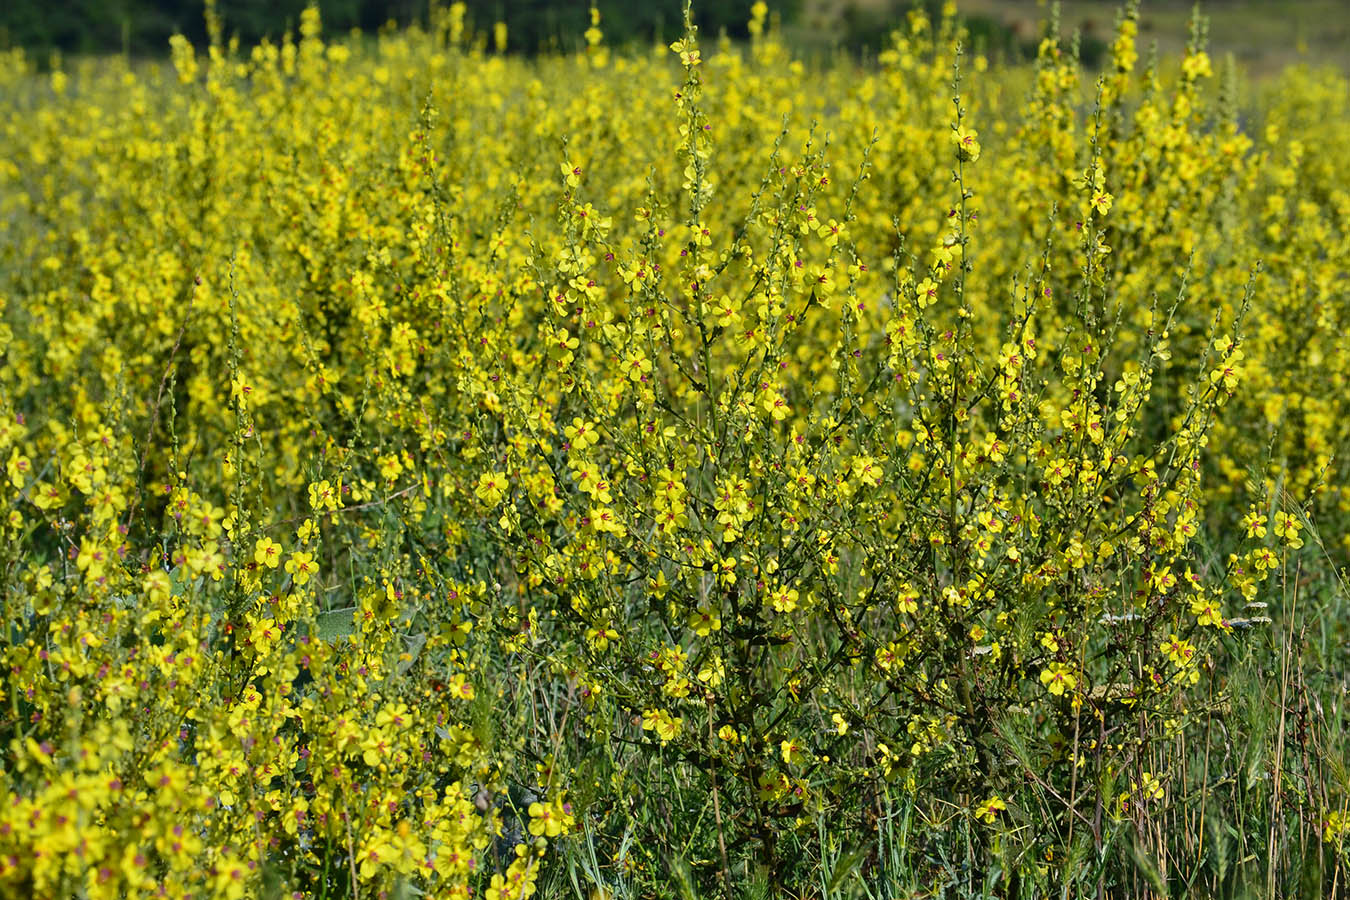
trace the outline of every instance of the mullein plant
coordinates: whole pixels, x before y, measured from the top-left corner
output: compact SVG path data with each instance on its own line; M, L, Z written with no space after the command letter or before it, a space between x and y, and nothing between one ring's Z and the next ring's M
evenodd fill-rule
M1136 6L1121 10L1105 70L1087 73L1052 18L1030 66L1001 67L974 53L955 13L907 15L872 68L794 60L765 4L753 5L747 46L706 40L690 22L668 47L611 49L595 12L580 51L522 61L474 30L461 3L368 42L324 42L317 9L279 42L239 48L215 18L208 49L174 39L170 66L87 59L40 76L18 50L2 55L0 352L5 700L0 891L38 896L479 896L505 900L539 892L583 829L592 880L641 878L731 895L749 872L805 892L827 828L857 844L859 872L884 869L876 838L899 804L924 824L899 851L930 862L960 843L970 872L996 869L1027 896L1087 877L1098 892L1140 891L1178 870L1169 822L1202 822L1228 790L1182 752L1235 703L1236 659L1294 670L1279 649L1311 571L1333 572L1346 553L1345 430L1346 94L1343 76L1293 69L1259 94L1207 55L1201 18L1181 59L1140 59ZM1333 891L1345 882L1347 784L1332 747L1288 772L1273 762L1270 823L1285 822L1318 868L1268 868ZM1288 693L1262 701L1279 716L1281 748L1321 746L1285 722Z

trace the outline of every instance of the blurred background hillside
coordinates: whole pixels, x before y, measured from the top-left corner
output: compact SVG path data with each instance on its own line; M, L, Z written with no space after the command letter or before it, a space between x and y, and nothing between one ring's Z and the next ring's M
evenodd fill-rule
M1211 53L1219 58L1230 52L1253 74L1269 73L1297 61L1350 67L1350 0L1202 0L1198 7L1208 22ZM905 0L803 0L792 23L800 33L798 41L810 44L839 44L855 51L878 48L912 3ZM983 43L982 52L1006 58L1033 58L1042 26L1051 9L1050 0L956 0L975 42ZM1083 62L1092 68L1103 62L1123 0L1060 0L1061 33L1079 33ZM1139 46L1142 53L1155 41L1162 55L1176 55L1185 45L1195 0L1141 0ZM936 8L940 3L934 0L923 5Z
M136 57L165 54L169 36L181 32L198 44L206 40L202 0L0 0L0 49L20 46L42 62L56 49L64 53L127 53ZM1209 18L1211 50L1218 56L1231 52L1252 72L1268 72L1300 59L1350 69L1350 0L1206 0L1201 11ZM778 0L769 4L797 52L809 55L846 51L865 58L878 52L892 30L916 4L937 10L941 0ZM520 53L571 49L582 43L591 0L466 0L471 21L484 31L500 20L509 24L509 50ZM999 59L1021 59L1032 55L1049 6L1047 0L960 0L958 5L979 50ZM616 45L673 39L680 27L682 0L596 0L607 42ZM430 0L319 0L325 28L331 36L358 28L368 33L391 24L404 25L425 18ZM228 33L248 44L266 37L277 39L295 26L308 0L217 0ZM1103 58L1121 0L1065 0L1061 5L1062 31L1079 34L1083 61L1093 67ZM1184 44L1192 5L1188 0L1144 0L1141 16L1141 46L1156 40L1161 53L1174 53ZM696 18L705 35L743 37L752 0L695 0Z
M65 52L128 52L136 56L167 52L168 38L179 31L197 43L206 39L202 0L0 0L0 44L19 45L36 52L58 48ZM477 29L489 29L497 21L508 22L510 50L529 53L584 44L582 34L589 25L590 0L467 0L469 18ZM631 41L648 41L678 31L682 17L682 0L597 0L608 42L622 44ZM426 19L430 0L318 0L326 32L333 36L357 28L370 32L390 24L403 25ZM311 0L217 0L216 8L228 32L247 44L269 37L275 40L298 24L300 13ZM718 0L695 4L700 26L715 34L726 28L730 33L743 32L753 0ZM800 0L775 3L775 9L794 17L800 7Z

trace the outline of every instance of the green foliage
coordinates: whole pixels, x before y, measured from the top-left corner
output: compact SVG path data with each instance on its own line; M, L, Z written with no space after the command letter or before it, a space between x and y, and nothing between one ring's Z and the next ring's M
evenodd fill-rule
M9 0L0 7L0 50L8 46L24 47L41 60L51 49L71 53L129 52L136 56L166 54L170 35L182 34L198 45L206 41L204 0ZM468 0L468 20L484 31L500 20L510 24L512 50L531 53L546 49L574 49L588 24L589 3L552 0ZM596 0L611 44L670 40L683 29L681 0L654 0L638 3ZM306 0L217 0L214 5L228 35L237 36L246 46L267 37L274 41L298 26ZM426 0L326 0L321 5L325 30L336 36L356 27L370 33L390 22L404 25L425 20L431 7ZM743 39L752 0L732 0L723 3L701 4L695 19L708 34L727 33ZM774 4L779 13L792 16L796 2Z

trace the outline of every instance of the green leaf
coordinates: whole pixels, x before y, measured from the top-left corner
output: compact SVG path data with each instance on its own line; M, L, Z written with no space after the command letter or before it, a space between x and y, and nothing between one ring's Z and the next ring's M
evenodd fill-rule
M843 882L860 864L866 856L866 851L861 848L854 848L841 856L837 861L826 888L826 893L833 893Z
M345 609L331 610L321 613L317 617L318 635L321 639L331 642L350 636L354 631L354 621L355 607Z
M1137 868L1152 889L1159 897L1166 898L1168 894L1167 886L1156 863L1145 848L1136 842L1132 847L1132 853Z
M400 676L405 675L416 661L427 640L427 636L425 632L405 637L407 647L408 659L400 661L396 667L396 674Z

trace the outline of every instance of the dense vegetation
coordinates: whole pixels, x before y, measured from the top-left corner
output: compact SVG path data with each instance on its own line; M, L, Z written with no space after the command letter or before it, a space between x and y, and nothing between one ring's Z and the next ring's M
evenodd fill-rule
M137 56L164 56L170 36L181 33L198 45L208 39L203 18L203 0L8 0L0 9L0 49L21 46L45 62L48 51L91 53L128 52ZM464 5L468 21L480 25L486 34L495 22L510 22L513 51L531 53L548 48L570 50L583 43L589 4L564 0L469 0ZM266 38L276 41L299 27L306 0L216 0L209 4L221 24L224 35L248 45ZM405 25L423 19L430 10L449 5L435 0L326 0L322 7L324 32L341 36L355 27L371 33L390 24ZM683 25L681 0L644 0L640 3L600 0L595 4L604 17L610 43L660 40L663 34L678 36ZM697 25L714 36L724 30L743 38L752 0L722 0L696 9ZM791 15L799 4L795 0L777 6L777 12Z
M741 897L1331 896L1345 891L1350 849L1347 713L1350 374L1350 92L1342 75L1299 68L1256 86L1209 58L1199 17L1183 58L1140 59L1134 7L1122 11L1100 77L1087 76L1052 19L1030 66L1002 68L973 53L952 11L902 20L873 67L795 62L756 3L743 45L686 35L660 52L615 51L596 12L576 53L505 57L503 32L476 34L461 3L367 42L324 42L317 10L305 11L295 39L232 48L217 21L205 48L174 38L171 66L89 59L39 74L21 51L0 55L0 422L4 707L0 712L0 894L42 897Z

